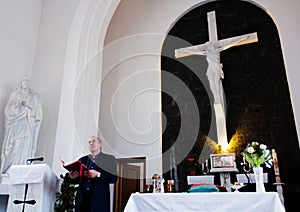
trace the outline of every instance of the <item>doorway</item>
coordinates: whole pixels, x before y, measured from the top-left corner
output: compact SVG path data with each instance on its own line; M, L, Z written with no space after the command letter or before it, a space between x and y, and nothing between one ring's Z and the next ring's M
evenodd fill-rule
M120 212L124 211L126 204L132 193L139 192L143 192L145 187L146 165L146 157L136 157L132 158L121 158L117 159L118 180L115 185L114 200L114 212Z

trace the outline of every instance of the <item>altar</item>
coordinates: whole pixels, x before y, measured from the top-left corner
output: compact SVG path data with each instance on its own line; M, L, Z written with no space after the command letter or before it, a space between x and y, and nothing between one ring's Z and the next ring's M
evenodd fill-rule
M261 211L268 212L284 212L285 209L279 198L278 193L274 192L266 192L262 193L252 192L213 192L209 193L132 193L123 212L159 211L168 211L189 212L200 211L213 212L217 211L228 212L236 211L255 212Z
M35 164L31 165L15 165L10 168L9 173L9 179L10 191L7 208L7 212L17 212L22 211L23 207L26 206L24 211L29 212L41 212L39 211L48 212L46 211L53 212L54 208L55 194L58 190L58 178L50 168L47 164ZM17 200L20 204L15 204ZM31 204L27 204L30 202L31 200ZM26 204L23 202L27 202Z

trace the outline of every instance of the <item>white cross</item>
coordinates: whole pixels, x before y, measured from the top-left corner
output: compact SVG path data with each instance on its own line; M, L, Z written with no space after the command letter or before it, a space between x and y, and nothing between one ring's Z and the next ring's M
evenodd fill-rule
M221 80L225 77L222 69L222 65L220 61L220 52L229 48L235 46L256 42L258 42L257 33L252 33L225 39L218 40L215 11L207 13L208 26L209 36L209 41L203 44L177 49L175 51L175 57L178 58L184 57L192 55L205 55L208 63L207 73L206 74L208 78L209 84L214 97L214 107L216 118L218 144L224 146L228 146L226 127L226 123L224 103L224 94Z

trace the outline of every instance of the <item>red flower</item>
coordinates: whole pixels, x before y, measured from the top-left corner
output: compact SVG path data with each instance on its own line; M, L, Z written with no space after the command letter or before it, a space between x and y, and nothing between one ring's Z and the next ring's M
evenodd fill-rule
M188 160L186 161L192 162L196 159L195 158L189 157L185 159Z
M200 168L200 165L199 165L197 160L193 157L187 157L186 160L186 166L188 171L194 170L198 170L196 169Z

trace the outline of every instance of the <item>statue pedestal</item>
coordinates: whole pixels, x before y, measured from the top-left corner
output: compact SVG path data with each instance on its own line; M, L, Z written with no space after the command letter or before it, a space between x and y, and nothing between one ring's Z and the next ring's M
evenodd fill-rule
M1 175L0 180L0 212L6 212L7 210L8 196L9 198L10 185L8 183L8 177L6 176Z
M22 211L24 205L23 203L17 204L14 203L15 200L24 201L24 197L26 192L26 185L28 185L27 190L26 201L33 200L37 202L34 204L25 204L25 210L23 211L30 212L53 212L54 210L55 195L58 190L59 179L49 167L47 164L36 164L32 165L16 165L11 167L9 171L9 177L10 193L8 201L7 212L18 212Z

